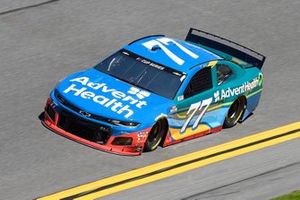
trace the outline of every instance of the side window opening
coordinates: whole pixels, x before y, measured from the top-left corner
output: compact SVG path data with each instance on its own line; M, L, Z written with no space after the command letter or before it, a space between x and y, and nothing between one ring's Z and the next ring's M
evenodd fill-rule
M184 92L184 97L187 98L195 95L212 88L212 87L211 68L207 67L206 67L197 72L192 78L186 88Z
M220 64L216 66L217 72L217 79L218 85L220 85L228 79L233 73L231 69L226 65L222 64Z

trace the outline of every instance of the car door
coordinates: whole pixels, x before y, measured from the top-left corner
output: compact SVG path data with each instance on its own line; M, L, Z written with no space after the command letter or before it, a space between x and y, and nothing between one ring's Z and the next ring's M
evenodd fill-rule
M198 69L194 70L190 78L186 80L187 82L181 88L177 97L175 101L176 108L176 112L174 115L177 121L177 131L171 128L170 131L173 139L178 140L203 132L209 132L211 127L207 124L208 120L213 120L206 117L206 113L209 108L213 103L213 95L215 90L211 67L205 67L203 68L197 67Z

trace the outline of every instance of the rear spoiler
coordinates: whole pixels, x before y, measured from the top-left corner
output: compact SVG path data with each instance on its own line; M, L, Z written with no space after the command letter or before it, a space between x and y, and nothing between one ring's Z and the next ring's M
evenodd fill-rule
M239 59L243 61L261 69L263 65L265 60L265 56L251 49L219 36L214 35L210 33L192 28L191 27L185 39L185 41L186 41L202 45L213 49L222 52L231 56Z

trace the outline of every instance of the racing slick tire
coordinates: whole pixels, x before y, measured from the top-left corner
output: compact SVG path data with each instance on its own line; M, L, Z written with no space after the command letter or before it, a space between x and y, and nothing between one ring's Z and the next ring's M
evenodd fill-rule
M236 99L230 107L224 121L223 127L226 128L230 128L236 125L239 120L241 117L244 111L246 103L246 101L244 97L238 97L240 98Z
M154 124L149 134L144 146L144 151L147 152L155 150L159 145L162 141L167 131L167 125L166 120L162 119L160 119Z

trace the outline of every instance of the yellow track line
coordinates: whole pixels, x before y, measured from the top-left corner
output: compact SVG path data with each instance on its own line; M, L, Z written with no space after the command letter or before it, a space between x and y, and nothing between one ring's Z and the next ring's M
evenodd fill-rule
M296 122L291 124L274 129L266 131L226 143L203 150L192 153L154 164L138 169L121 174L106 178L69 189L40 198L37 200L55 200L64 199L89 200L98 198L112 194L117 192L162 179L213 163L227 159L253 151L277 144L300 137L300 122Z

